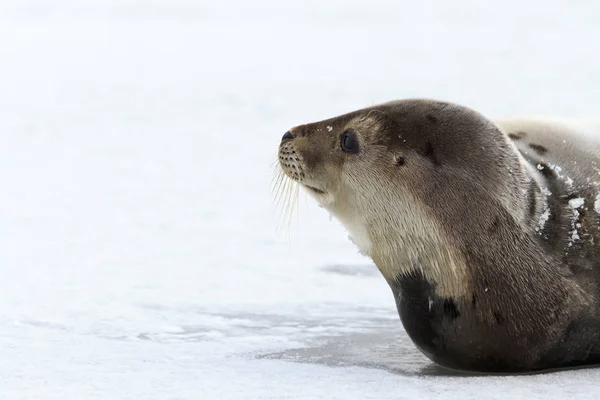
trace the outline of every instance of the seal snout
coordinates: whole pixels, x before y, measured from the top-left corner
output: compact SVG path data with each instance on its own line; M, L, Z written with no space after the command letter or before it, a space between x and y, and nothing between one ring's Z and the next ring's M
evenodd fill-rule
M293 137L289 130L283 137L279 150L278 159L279 157L279 162L285 174L292 179L296 181L302 181L305 176L302 166L302 159L290 141Z
M279 152L278 156L280 165L284 173L293 180L300 183L311 192L315 194L324 195L327 193L323 190L308 183L313 183L313 179L307 179L305 170L306 166L304 159L296 147L297 143L292 140L297 138L288 130L283 136L279 148Z

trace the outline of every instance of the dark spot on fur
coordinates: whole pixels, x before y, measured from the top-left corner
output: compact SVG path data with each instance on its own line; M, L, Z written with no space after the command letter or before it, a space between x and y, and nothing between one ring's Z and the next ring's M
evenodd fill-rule
M500 217L496 216L493 221L491 225L488 230L492 233L496 231L498 228L500 223L499 218Z
M453 319L460 317L460 313L456 307L452 299L445 299L443 305L443 314Z
M509 138L513 139L514 140L519 140L526 136L526 133L522 131L517 131L519 132L514 132L508 133Z
M430 114L429 113L426 117L428 121L429 121L435 124L439 122L438 121L437 117L434 116Z
M579 193L569 193L564 196L564 198L567 202L573 199L575 199L580 197L584 197L585 196L581 196Z
M474 295L472 295L472 301L471 299L472 308L475 309L477 301L476 300L476 296Z
M498 312L493 312L493 315L496 321L499 325L503 325L504 321L504 317Z
M426 157L430 159L436 165L440 165L440 163L435 154L433 146L430 142L426 142L422 149L421 150L421 154Z
M541 172L544 177L549 178L555 178L555 176L554 172L547 164L543 163L538 163L536 166L537 170Z
M539 154L542 155L546 153L547 152L547 148L544 147L544 146L532 143L530 143L529 146L531 148Z
M395 160L397 166L403 166L405 163L405 158L401 156L397 156Z
M529 217L532 218L535 216L536 209L537 205L536 194L537 190L537 186L536 182L532 179L529 186L528 191L528 196L529 208L528 206L529 213Z

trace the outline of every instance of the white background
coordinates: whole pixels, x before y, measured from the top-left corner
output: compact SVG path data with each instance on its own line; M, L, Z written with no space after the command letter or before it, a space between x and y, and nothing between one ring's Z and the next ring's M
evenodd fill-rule
M545 114L594 117L598 114L600 82L600 8L590 1L475 1L271 1L137 0L53 1L1 0L0 9L0 399L308 399L497 398L596 398L600 390L600 372L587 370L523 377L448 377L416 351L402 330L389 289L370 261L358 255L343 229L304 195L290 229L281 223L271 195L270 178L279 140L287 128L397 98L432 97L466 104L491 117L515 114Z

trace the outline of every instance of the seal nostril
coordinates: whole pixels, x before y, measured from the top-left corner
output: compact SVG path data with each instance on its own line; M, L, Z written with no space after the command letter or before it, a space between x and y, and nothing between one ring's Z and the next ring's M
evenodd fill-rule
M293 139L293 136L290 131L288 131L283 135L282 140L282 141L290 139Z

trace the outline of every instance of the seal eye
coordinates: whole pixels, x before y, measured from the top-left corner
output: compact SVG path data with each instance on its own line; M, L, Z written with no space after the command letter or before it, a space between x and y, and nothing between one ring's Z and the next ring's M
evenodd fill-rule
M358 153L358 142L356 136L353 131L347 130L342 133L340 137L341 147L344 152L349 153Z

